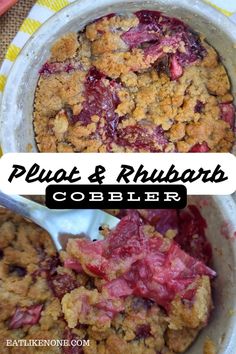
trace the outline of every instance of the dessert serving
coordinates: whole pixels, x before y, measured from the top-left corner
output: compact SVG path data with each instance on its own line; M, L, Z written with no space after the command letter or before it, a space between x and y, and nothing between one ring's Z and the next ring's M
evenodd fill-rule
M183 211L169 210L128 210L116 211L121 220L114 230L103 229L104 240L94 242L83 239L68 240L67 248L58 255L55 251L48 234L35 225L3 209L0 212L0 343L5 353L35 353L35 347L6 347L6 339L45 340L73 339L88 340L90 345L81 347L37 347L37 353L53 353L76 354L80 353L121 354L128 352L132 354L171 354L184 352L196 338L200 330L207 325L212 308L211 282L217 274L210 267L212 254L211 247L205 236L206 223L196 207L191 205ZM207 350L203 354L211 354Z
M235 110L229 77L216 51L206 41L203 34L197 34L187 25L178 19L168 17L157 11L141 10L131 15L122 15L113 14L103 17L88 25L78 33L67 33L52 46L50 58L40 70L40 77L36 91L34 106L34 127L38 149L42 152L226 152L231 150L235 138L234 133Z

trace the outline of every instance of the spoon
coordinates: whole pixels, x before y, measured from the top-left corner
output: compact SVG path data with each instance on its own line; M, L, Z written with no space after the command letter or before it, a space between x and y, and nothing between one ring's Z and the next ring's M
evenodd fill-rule
M119 223L119 219L101 210L84 209L60 210L49 209L42 205L20 196L16 195L6 195L0 191L0 205L1 205L31 220L40 226L48 232L58 252L59 250L65 249L68 239L71 238L85 237L91 240L101 240L103 237L99 229L102 225L105 225L112 229Z

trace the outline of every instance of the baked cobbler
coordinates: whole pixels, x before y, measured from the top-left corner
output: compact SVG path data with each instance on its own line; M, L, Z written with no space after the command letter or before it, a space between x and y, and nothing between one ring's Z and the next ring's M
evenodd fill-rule
M37 226L5 210L0 208L0 346L3 353L29 354L33 353L96 354L172 354L184 352L196 338L200 330L207 325L212 308L211 281L217 274L210 267L212 254L210 245L205 236L206 223L196 207L190 205L188 209L180 211L172 210L129 210L115 211L121 220L114 230L103 229L104 240L92 242L84 239L69 239L66 250L57 254L47 233ZM89 346L40 347L6 346L6 339L44 340L75 339L89 339Z
M112 14L99 19L89 24L80 33L67 33L52 46L50 58L41 69L34 104L34 128L39 151L44 152L227 152L231 150L234 140L234 131L235 110L229 77L216 51L208 44L203 35L197 34L187 25L178 19L168 17L157 11L142 10L130 15L120 15Z

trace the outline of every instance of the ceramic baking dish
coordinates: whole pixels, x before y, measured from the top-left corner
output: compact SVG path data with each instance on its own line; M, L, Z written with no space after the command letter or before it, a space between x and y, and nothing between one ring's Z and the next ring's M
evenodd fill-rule
M80 30L88 23L95 19L110 13L122 13L133 12L142 9L151 9L162 11L168 15L180 18L191 26L196 31L204 34L211 45L217 49L227 69L232 82L233 91L236 96L236 69L235 65L236 49L236 25L215 9L199 0L190 1L188 0L128 0L124 1L120 0L84 0L82 1L77 1L63 9L48 20L30 39L15 62L8 78L2 101L1 118L1 132L0 139L2 147L4 153L9 152L20 152L37 151L34 136L32 118L34 94L39 75L38 74L39 70L47 60L50 54L50 48L53 42L67 32Z

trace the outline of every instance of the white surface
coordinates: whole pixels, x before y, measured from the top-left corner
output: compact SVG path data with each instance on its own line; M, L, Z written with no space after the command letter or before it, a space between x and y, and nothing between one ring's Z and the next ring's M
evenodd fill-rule
M158 171L163 170L166 174L173 163L180 176L185 170L190 169L197 172L193 175L198 176L198 170L202 168L207 171L208 170L214 171L217 165L221 165L221 169L229 179L221 183L204 182L200 179L193 182L184 183L188 190L188 194L193 195L205 194L206 195L219 195L232 194L236 189L236 158L231 154L221 154L213 153L209 154L197 153L181 154L171 153L139 153L135 154L135 159L133 153L119 153L111 154L84 153L76 154L72 153L63 155L52 153L30 153L13 154L9 153L4 155L0 160L0 185L3 192L7 194L11 194L40 195L45 194L46 182L41 183L39 182L26 183L25 178L28 170L36 163L41 167L36 177L43 168L47 171L51 170L53 174L60 169L64 169L68 176L75 166L80 172L81 180L75 184L89 184L88 177L95 172L95 167L99 165L104 166L106 170L105 175L104 184L116 184L118 175L121 171L121 165L125 164L133 167L136 172L141 164L148 171L150 176L154 169ZM13 165L20 165L24 167L26 172L20 177L8 182L9 177L13 172ZM130 184L135 183L142 184L140 179L133 183L134 172L130 178ZM62 181L63 184L72 184L67 181ZM147 182L146 184L151 184L154 182ZM125 182L120 183L125 185ZM179 181L174 184L179 184Z

